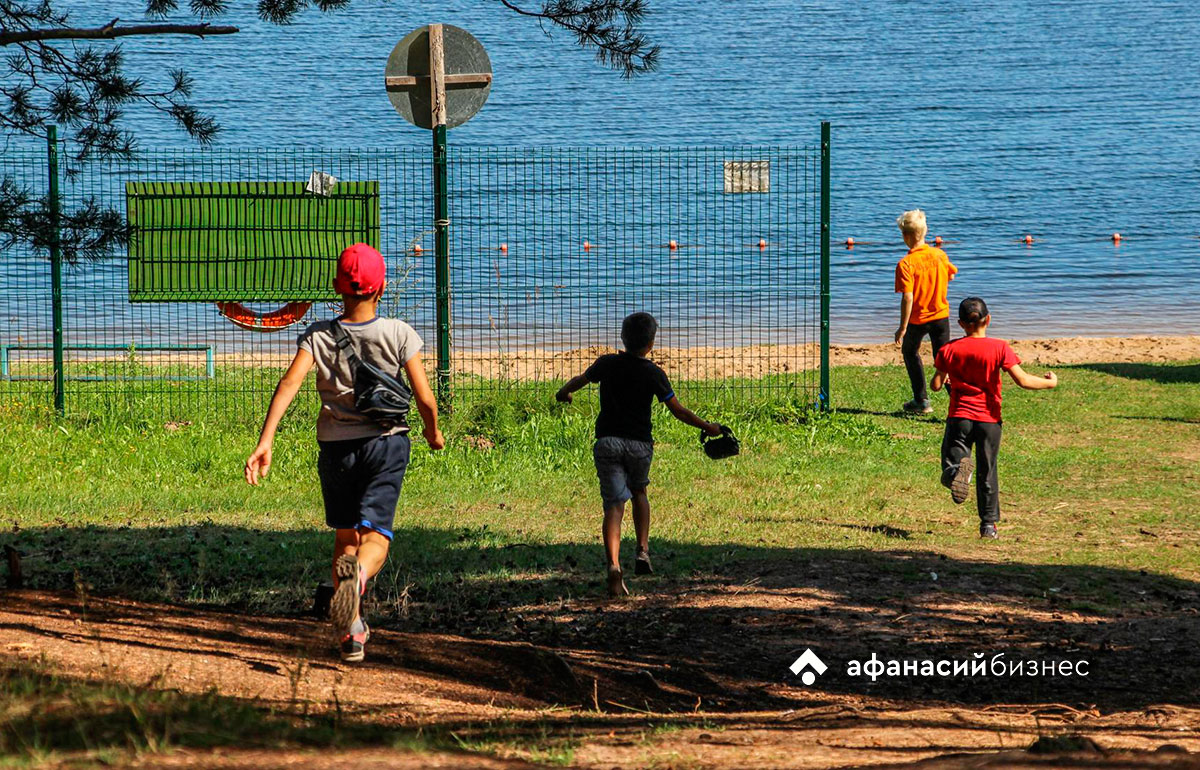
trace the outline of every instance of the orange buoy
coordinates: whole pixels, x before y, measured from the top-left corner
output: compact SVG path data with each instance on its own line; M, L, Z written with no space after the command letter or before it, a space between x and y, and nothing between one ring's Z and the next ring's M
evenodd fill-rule
M943 243L943 239L940 235L935 237L934 241L935 245L940 247Z
M1122 239L1122 235L1118 232L1114 232L1111 237L1111 239L1115 244L1119 243Z
M1022 240L1027 245L1032 245L1034 242L1034 237L1030 234L1026 234Z
M678 249L678 243L674 240L669 240L668 245L669 249L674 250Z
M768 244L766 240L764 239L760 239L758 243L758 248L759 246L760 250L765 250Z
M586 251L591 250L592 246L589 241L585 240L583 243L583 249Z
M414 253L419 254L423 252L423 247L419 244L413 244L412 250Z
M501 243L499 249L502 252L507 253L508 251L508 244L506 243Z
M216 302L220 314L242 329L261 332L278 331L301 321L308 312L312 303L308 302L295 302L289 303L278 309L267 313L258 313L237 302Z
M848 248L853 248L856 243L852 237L848 237L845 241L845 246Z

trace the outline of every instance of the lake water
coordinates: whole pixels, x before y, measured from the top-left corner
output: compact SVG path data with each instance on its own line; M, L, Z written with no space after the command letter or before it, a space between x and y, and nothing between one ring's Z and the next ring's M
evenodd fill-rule
M381 84L383 65L394 43L415 26L438 20L471 30L488 49L496 77L489 103L470 123L450 133L457 146L813 144L822 119L833 122L834 244L851 236L862 244L850 249L835 245L833 267L833 337L838 342L888 341L898 316L891 271L904 250L893 220L905 208L922 207L960 272L950 299L982 294L993 308L996 334L1011 337L1195 333L1200 316L1200 40L1200 16L1189 3L1103 0L1015 0L956 3L748 0L740 2L653 0L645 31L663 47L661 70L626 81L602 67L561 32L544 30L487 0L403 4L355 0L350 10L333 14L307 13L287 29L266 25L244 10L225 19L244 30L232 37L128 39L124 48L141 75L183 65L197 80L195 102L220 118L224 147L381 147L428 144L428 133L409 126L392 110ZM142 3L123 0L103 4L75 2L76 25L138 18ZM145 146L180 147L188 140L164 120L140 114L134 123ZM1118 247L1109 240L1116 230L1126 237ZM1032 247L1018 241L1028 232L1037 239Z

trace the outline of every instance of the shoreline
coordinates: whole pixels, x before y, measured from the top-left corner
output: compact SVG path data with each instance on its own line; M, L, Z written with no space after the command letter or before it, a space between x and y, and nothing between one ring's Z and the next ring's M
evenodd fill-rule
M817 343L723 347L654 348L649 357L675 380L692 380L749 379L816 371L821 359ZM1200 335L1161 336L1075 337L1009 340L1023 363L1045 367L1066 365L1164 363L1200 360ZM564 350L529 349L513 351L455 351L451 365L456 374L491 379L526 381L564 380L582 372L598 356L616 350L602 345ZM830 360L832 367L902 365L901 352L894 343L849 345L831 345ZM276 353L215 353L212 365L236 368L284 368L291 359L291 350L282 348ZM156 367L205 367L204 354L137 352L138 365ZM68 357L68 364L80 365L123 366L130 362L124 351ZM22 357L13 367L21 365L49 366L49 355ZM925 366L932 364L932 351L927 340L921 348ZM436 360L432 349L425 350L425 366L432 372Z
M1007 340L1022 360L1048 366L1105 363L1158 363L1200 360L1200 335L1167 335L1091 336L1074 336ZM831 361L834 366L848 365L873 366L901 363L899 347L889 343L858 345L831 345ZM927 340L922 346L922 356L931 357L931 348Z
M726 347L656 348L648 356L677 380L705 380L729 378L756 378L814 370L819 367L820 350L816 343L794 345ZM1023 362L1043 366L1107 363L1160 363L1200 360L1200 335L1180 336L1072 337L1009 341ZM526 350L503 353L460 352L453 356L453 367L458 374L524 380L546 380L565 379L580 373L597 356L615 349L595 346L563 351ZM831 366L871 366L902 365L901 352L894 343L861 345L830 345ZM921 348L927 366L931 364L932 352L927 340Z

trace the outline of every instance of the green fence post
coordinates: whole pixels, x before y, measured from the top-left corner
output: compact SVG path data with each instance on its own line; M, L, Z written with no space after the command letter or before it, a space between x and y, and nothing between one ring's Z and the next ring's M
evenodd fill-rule
M824 411L831 409L830 390L830 186L830 122L821 122L821 180L820 184L821 252L820 286L821 322L820 334L821 346L820 407Z
M436 308L437 336L437 398L440 409L447 410L451 407L451 300L448 231L449 226L447 168L447 152L446 125L438 125L433 128L435 251Z
M51 266L53 340L53 386L54 408L61 415L65 410L65 391L63 337L63 300L61 254L59 246L60 233L59 229L60 215L57 128L52 125L48 131L47 139L49 186L49 194L48 198L51 232L50 245L49 249Z

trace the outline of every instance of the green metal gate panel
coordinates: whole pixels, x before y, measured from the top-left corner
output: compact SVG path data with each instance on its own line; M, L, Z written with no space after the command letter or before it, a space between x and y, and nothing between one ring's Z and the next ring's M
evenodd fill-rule
M347 246L358 241L380 247L379 182L339 182L328 197L306 193L304 182L130 182L125 185L128 220L132 230L128 256L129 296L130 302L293 301L320 301L337 299L332 287L338 254Z

